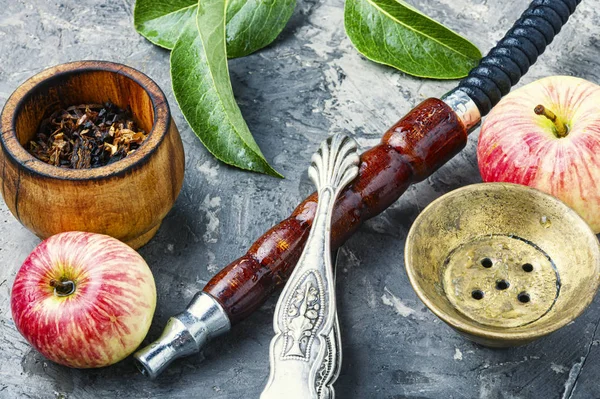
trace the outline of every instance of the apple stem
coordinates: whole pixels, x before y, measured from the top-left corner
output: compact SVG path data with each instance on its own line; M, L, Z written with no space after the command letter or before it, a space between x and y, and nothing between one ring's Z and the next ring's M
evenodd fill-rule
M53 279L50 282L50 286L54 287L54 291L56 295L62 297L71 295L75 290L75 283L70 280L62 280L60 281Z
M553 122L555 126L556 134L559 138L566 137L568 133L568 126L564 123L551 111L546 108L542 105L537 105L533 111L538 115L542 115L544 116Z

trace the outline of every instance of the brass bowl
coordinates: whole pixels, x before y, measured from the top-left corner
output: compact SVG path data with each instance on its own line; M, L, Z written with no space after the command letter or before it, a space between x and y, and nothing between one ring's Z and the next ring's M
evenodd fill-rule
M154 236L164 218L173 205L182 185L184 173L184 151L179 133L171 116L166 97L156 83L140 72L124 65L101 61L82 61L55 66L39 73L22 84L8 99L1 114L2 134L0 138L0 186L3 198L11 212L22 224L42 239L64 231L84 231L110 235L138 249ZM110 101L122 108L130 107L135 119L148 134L147 139L134 153L109 165L91 169L66 169L47 164L37 159L24 148L35 136L43 117L60 108L87 103L102 103Z
M592 301L600 282L600 249L597 238L584 220L565 204L549 195L525 186L503 183L489 183L467 186L449 193L430 204L417 218L408 235L405 250L405 266L411 283L419 297L431 311L456 330L470 339L485 346L502 347L523 345L557 330L577 318Z

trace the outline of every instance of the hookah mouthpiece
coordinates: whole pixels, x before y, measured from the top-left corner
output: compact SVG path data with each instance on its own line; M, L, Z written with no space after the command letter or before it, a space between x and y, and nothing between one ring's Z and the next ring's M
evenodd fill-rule
M154 379L175 359L197 353L211 339L229 331L231 325L228 317L221 305L212 296L200 291L192 300L185 311L175 316L170 318L162 334L157 340L134 354L136 365L142 374Z

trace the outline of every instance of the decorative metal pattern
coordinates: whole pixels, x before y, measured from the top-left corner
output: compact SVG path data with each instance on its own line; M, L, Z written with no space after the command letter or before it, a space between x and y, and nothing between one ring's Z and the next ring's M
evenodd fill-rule
M459 89L455 89L442 97L441 99L452 108L465 127L468 132L471 132L477 128L481 121L481 114L474 101L463 91Z
M316 394L319 399L333 399L335 395L332 385L337 379L339 375L341 366L341 342L339 328L339 324L336 313L334 327L331 333L326 339L326 353L317 374L315 385Z
M323 309L322 305L323 291L323 284L322 279L318 274L309 269L300 280L293 291L294 295L290 297L287 303L284 320L285 328L283 332L285 339L282 354L283 359L294 359L308 361L310 357L310 348L315 336L314 333L320 326L323 320Z
M341 362L341 346L335 296L335 279L332 263L330 242L331 222L334 204L339 192L358 175L359 159L356 142L347 136L335 135L324 142L313 156L308 173L318 189L319 200L314 221L304 250L296 267L282 293L277 304L274 321L275 336L271 342L270 351L271 371L269 381L261 396L262 399L333 399L335 395L332 386L338 375Z

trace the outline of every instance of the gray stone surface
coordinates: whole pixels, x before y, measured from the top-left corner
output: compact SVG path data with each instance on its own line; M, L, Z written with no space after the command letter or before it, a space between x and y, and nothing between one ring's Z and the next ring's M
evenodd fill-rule
M421 80L369 62L357 54L343 30L343 0L300 0L291 22L273 45L251 56L230 61L234 92L250 127L268 160L287 177L283 180L236 170L220 163L205 150L184 121L170 90L169 54L144 40L132 28L133 0L82 0L46 1L0 0L0 105L21 82L46 67L73 60L98 59L122 62L145 72L166 91L187 152L185 184L180 197L155 238L141 252L155 274L159 294L157 312L148 338L156 338L169 316L182 310L194 294L223 266L243 254L251 242L290 212L311 189L305 171L311 154L329 132L344 131L354 135L364 149L376 144L385 129L426 96L440 96L456 83ZM429 202L452 189L480 181L475 155L476 134L471 135L468 148L428 180L413 187L387 211L367 223L343 248L338 276L339 310L344 342L344 364L336 387L339 398L490 398L600 398L599 298L579 319L553 335L525 347L502 350L486 349L463 339L427 310L410 287L403 266L403 244L412 220ZM268 377L268 348L275 297L227 336L213 342L202 354L177 362L154 383L138 374L130 359L102 370L72 370L48 362L28 346L16 330L10 316L9 299L11 286L20 264L40 240L21 226L1 203L0 210L0 398L257 398ZM526 83L547 75L569 74L600 82L598 27L600 0L585 0L560 36L521 83ZM492 46L525 8L526 0L412 0L420 9L473 40L484 52Z

